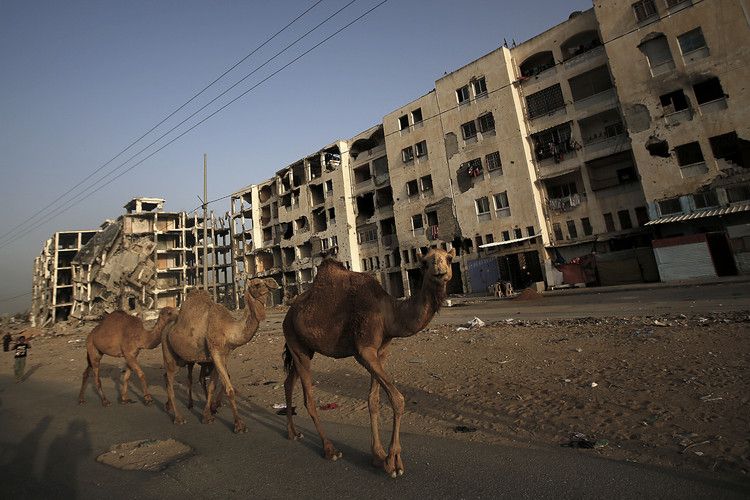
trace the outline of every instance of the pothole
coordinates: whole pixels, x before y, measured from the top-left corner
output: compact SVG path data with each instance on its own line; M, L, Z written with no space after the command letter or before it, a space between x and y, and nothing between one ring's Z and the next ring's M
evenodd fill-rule
M164 469L173 463L191 455L193 451L191 447L174 439L160 440L148 439L116 444L112 445L108 451L98 456L96 460L101 463L124 470L136 470L159 471Z

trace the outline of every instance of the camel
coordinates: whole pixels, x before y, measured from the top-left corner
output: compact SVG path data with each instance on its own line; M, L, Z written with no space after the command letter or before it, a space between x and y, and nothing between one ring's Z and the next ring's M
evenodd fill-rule
M224 306L214 302L208 292L201 290L190 291L182 306L177 320L173 327L165 332L162 339L162 348L166 373L168 398L166 408L172 412L175 424L184 424L185 420L178 411L174 392L174 378L178 366L189 366L189 378L192 382L192 365L197 363L203 366L212 365L206 395L206 404L203 411L203 423L210 423L214 421L215 404L212 408L212 401L218 378L220 379L233 411L235 433L247 431L245 424L239 417L235 400L235 391L229 377L226 364L229 353L236 348L246 344L252 339L260 324L266 317L265 307L269 290L278 288L278 284L272 279L253 278L248 281L244 294L245 304L244 318L236 321Z
M391 340L398 337L408 337L424 329L441 307L446 294L446 285L452 276L451 263L455 256L455 250L445 251L434 247L421 257L422 285L408 300L399 301L390 296L371 275L349 271L340 262L326 258L321 264L312 286L298 297L289 309L283 323L283 329L286 342L284 353L286 407L291 409L294 385L299 376L304 396L304 403L322 441L324 454L327 459L336 460L342 456L325 434L320 424L314 399L311 371L311 361L315 353L335 358L354 357L372 375L368 403L371 422L373 465L382 468L393 477L404 474L404 466L401 457L400 422L404 409L404 399L383 367ZM384 388L393 410L393 427L389 453L385 453L379 436L379 409L380 387ZM297 440L303 436L295 429L292 411L286 411L289 440Z
M160 312L157 322L151 330L146 330L142 320L121 310L115 311L105 316L102 320L89 334L87 340L87 366L83 372L81 389L79 395L79 404L85 404L85 391L89 374L93 370L96 388L103 406L109 406L110 404L103 392L100 379L100 362L103 356L123 357L126 362L126 369L122 377L119 400L121 404L133 403L127 396L128 381L133 370L141 381L144 395L144 404L149 405L154 401L149 391L145 376L137 361L137 357L141 349L154 349L160 344L163 330L177 319L177 309L170 307L164 307Z

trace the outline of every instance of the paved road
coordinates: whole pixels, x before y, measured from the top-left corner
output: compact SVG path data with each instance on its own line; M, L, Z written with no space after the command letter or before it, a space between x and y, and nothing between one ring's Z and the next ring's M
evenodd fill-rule
M188 424L175 428L163 410L164 392L157 386L154 391L157 403L148 409L140 404L103 408L91 401L86 407L76 406L76 388L35 381L33 376L19 386L0 376L0 464L4 473L0 491L5 498L53 497L58 498L223 498L244 497L267 498L432 498L748 498L750 484L732 484L648 466L599 459L592 450L575 450L552 447L534 448L520 443L516 446L489 446L415 435L403 435L406 476L393 480L370 466L368 428L328 424L330 435L345 456L335 464L320 458L320 447L307 418L298 418L307 437L300 444L285 440L284 419L243 401L242 412L247 417L249 433L233 435L228 411L223 409L215 425L200 425L197 412L188 415ZM140 439L161 439L173 437L192 446L196 454L158 473L122 471L96 463L94 458L114 443ZM104 389L113 394L112 381L107 381Z

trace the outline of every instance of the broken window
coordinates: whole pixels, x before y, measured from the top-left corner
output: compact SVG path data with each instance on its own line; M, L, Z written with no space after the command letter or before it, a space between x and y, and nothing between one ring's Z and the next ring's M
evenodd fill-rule
M570 239L575 239L578 237L576 225L574 220L567 220L566 223Z
M378 208L386 207L390 207L394 204L392 188L389 186L385 187L377 190L376 193L376 204Z
M407 181L406 186L407 195L411 197L412 196L417 196L419 193L418 185L418 181L415 179L416 180Z
M358 167L354 169L355 184L366 182L372 178L370 170L369 163L362 166Z
M420 180L422 187L422 191L432 191L433 187L433 185L431 175L427 175L420 178Z
M427 224L430 226L437 226L439 223L438 216L436 211L428 211L430 212L426 212L427 220Z
M465 123L461 125L462 137L466 140L470 139L475 138L477 134L477 130L476 125L474 121L470 121Z
M403 115L398 118L399 125L399 130L401 130L408 129L409 125L409 122L408 115Z
M478 248L482 245L483 245L483 241L482 236L479 235L475 237L476 244Z
M472 84L475 96L479 96L487 94L487 89L485 77L481 77L473 81Z
M552 158L557 162L564 160L566 154L574 152L576 145L571 136L571 121L564 124L550 128L532 135L532 139L534 143L534 149L537 160L541 161L545 159Z
M625 230L626 229L632 229L632 224L630 216L629 210L619 210L618 213L618 218L620 223L621 229Z
M556 84L552 86L532 94L526 97L527 109L529 118L534 118L551 113L561 108L565 107L565 103L560 84Z
M494 204L498 217L505 217L510 215L510 211L507 193L506 191L493 195Z
M699 105L725 98L726 96L721 85L719 78L714 77L697 84L693 85L694 92L695 92L697 102Z
M303 216L299 218L295 221L295 223L297 232L304 232L309 231L308 222L308 221L307 217Z
M663 34L658 34L640 44L639 48L646 56L653 75L656 75L674 67L672 56L667 39Z
M416 155L417 157L421 157L426 156L428 152L427 150L427 146L426 141L421 141L414 146Z
M712 190L708 190L698 193L692 195L694 203L696 209L705 209L719 206L717 194Z
M402 251L403 255L403 262L407 264L411 263L410 262L410 255L408 250L404 250Z
M682 53L686 54L706 47L706 43L701 28L698 27L677 37L678 42Z
M321 177L322 173L322 165L320 161L320 156L309 159L309 170L310 180L315 179Z
M334 195L333 194L333 180L327 180L325 183L325 195L326 197Z
M411 219L412 223L412 228L415 230L420 229L424 227L423 218L422 214L417 214L413 216L412 217Z
M527 235L530 237L535 235L535 230L533 226L527 226L526 231L527 229Z
M315 206L324 203L324 189L322 184L312 184L309 185L311 201L312 206Z
M562 240L564 239L560 223L553 223L553 232L556 240Z
M574 101L578 101L605 91L611 89L613 86L608 68L604 65L576 76L568 80Z
M335 208L334 209L333 207L328 209L328 219L330 224L334 224L336 219Z
M460 104L466 102L470 99L469 91L469 87L470 86L466 85L456 90L456 92L457 102Z
M554 57L551 51L545 51L533 55L526 59L520 66L520 70L522 77L526 77L526 78L534 76L546 70L555 66L555 62Z
M493 114L491 112L480 116L478 119L479 127L480 132L484 133L495 130L495 123Z
M313 221L313 232L321 232L326 230L327 226L326 211L322 208L312 211Z
M423 121L422 111L421 108L417 108L416 110L412 111L412 122L415 124L419 123Z
M703 162L704 158L700 146L698 142L692 142L690 143L674 147L679 167L687 166Z
M492 234L486 234L485 237L486 244L489 244L494 242L494 235Z
M372 164L374 175L377 176L388 174L388 161L386 156L383 156L374 160L373 160Z
M562 198L570 196L577 193L577 186L575 182L569 182L565 183L547 186L547 193L549 198L554 199Z
M506 241L510 240L510 235L509 231L505 230L507 231L502 231L502 237L503 241Z
M356 197L357 215L356 219L358 223L359 223L374 216L375 212L374 193L370 192Z
M679 89L670 93L660 96L660 101L666 115L686 109L689 107L687 99L682 89Z
M370 243L378 240L377 226L374 224L369 226L363 227L358 230L358 240L360 244Z
M644 206L640 206L635 208L636 221L639 227L645 225L649 220L648 209Z
M647 20L657 15L658 13L655 5L654 0L641 0L632 4L632 5L636 18L639 23Z
M475 204L476 210L478 215L486 214L490 214L490 209L488 197L484 196L486 197L481 197L475 200Z
M480 158L476 158L461 164L460 171L464 171L471 177L480 177L482 174L482 164Z
M717 159L722 159L729 163L732 163L739 166L743 166L750 165L750 142L739 139L736 131L708 138L712 150L713 156Z
M662 216L667 215L682 213L682 209L679 197L658 201L659 211Z
M612 232L616 231L613 217L611 213L606 213L602 215L604 216L605 226L607 232Z
M583 235L587 236L591 235L593 233L593 229L591 225L590 220L588 217L583 217L585 218L581 218L581 224L583 231Z
M298 247L297 246L298 250L299 257L303 259L306 258L310 258L312 255L312 244L309 242L303 244Z
M500 155L498 151L489 154L485 156L485 162L487 166L487 170L491 172L494 171L499 171L499 173L502 173L502 165Z
M412 145L408 147L403 149L401 153L402 153L402 159L404 163L407 163L413 161L414 157L414 153Z

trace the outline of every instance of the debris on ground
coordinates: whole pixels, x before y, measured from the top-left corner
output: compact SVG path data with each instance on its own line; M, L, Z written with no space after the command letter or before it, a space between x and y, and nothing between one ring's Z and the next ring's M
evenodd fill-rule
M461 326L456 329L456 331L464 331L472 329L485 327L486 323L476 316L465 325L467 326Z
M338 408L339 406L337 403L333 402L332 403L328 403L320 406L319 409L324 411L329 410L333 410Z
M112 445L108 451L98 456L96 460L101 463L123 470L134 470L159 471L164 469L175 462L191 455L193 451L191 447L174 439L158 440L149 439L129 442Z
M533 300L538 300L542 299L542 295L533 288L526 288L513 298L516 300L520 300L524 301Z
M476 432L478 429L475 427L470 426L458 425L453 428L454 432L459 433L469 433Z
M576 432L571 435L570 439L566 442L561 444L562 447L589 449L599 449L608 446L609 441L605 439L596 439L588 437L584 434Z

